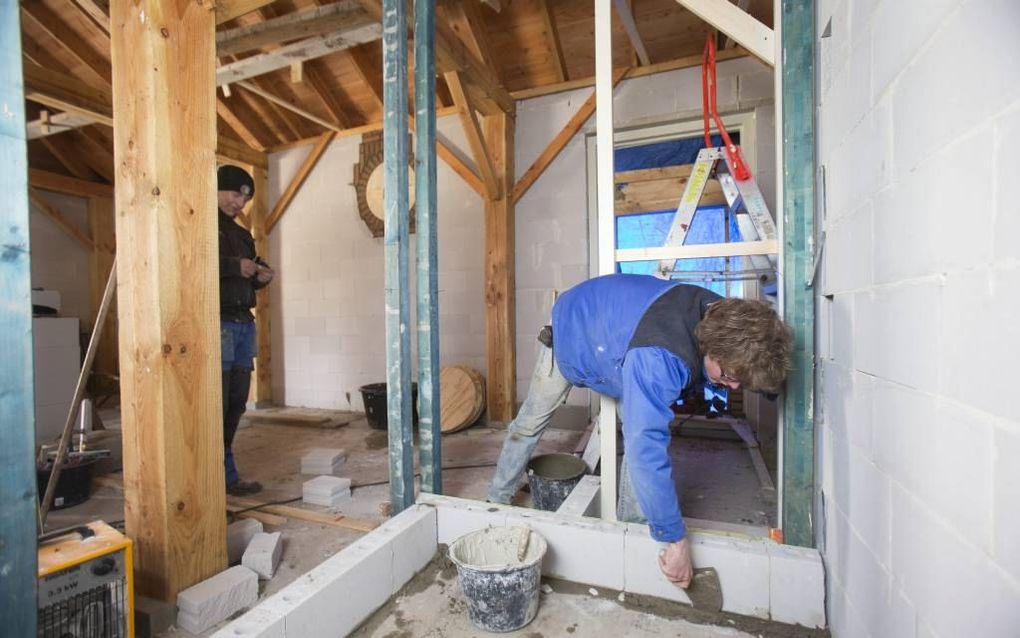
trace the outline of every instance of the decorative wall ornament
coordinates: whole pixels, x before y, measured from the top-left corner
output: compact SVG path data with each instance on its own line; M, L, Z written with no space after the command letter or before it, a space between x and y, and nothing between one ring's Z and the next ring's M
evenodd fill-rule
M382 237L384 233L384 213L383 192L384 188L383 139L382 131L375 131L363 135L359 150L359 162L354 165L354 185L357 195L359 215L374 237ZM416 220L414 207L415 201L415 179L413 158L410 158L409 177L410 232L415 232Z

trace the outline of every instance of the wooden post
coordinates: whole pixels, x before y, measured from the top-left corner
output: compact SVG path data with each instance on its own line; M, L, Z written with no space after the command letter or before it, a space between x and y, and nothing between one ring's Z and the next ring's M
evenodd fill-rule
M118 172L116 183L116 234L119 241L118 286L126 530L135 543L135 582L138 593L162 600L173 600L178 592L225 569L225 482L223 462L216 209L215 15L206 1L114 0L111 5L114 118L114 149Z
M782 196L783 232L783 316L794 332L794 351L793 368L787 380L783 406L782 497L781 517L784 540L790 544L811 547L815 544L813 527L815 440L813 415L814 345L814 292L810 285L813 257L815 188L814 14L814 4L783 0L780 8L782 48L781 62Z
M271 285L262 288L256 292L257 304L254 310L256 326L257 344L257 353L253 378L252 398L258 408L267 407L272 404L271 343ZM257 255L275 267L268 258L269 248L268 233L266 225L268 214L268 172L266 168L255 166L249 166L255 185L255 195L249 212L251 223L251 230L254 238Z
M514 153L515 113L485 116L486 139L492 150L500 196L485 202L485 244L487 369L487 397L488 415L491 420L508 421L513 418L516 406L515 311L515 255L514 204L511 194L514 177Z
M88 220L93 246L90 257L90 272L91 323L94 327L107 279L113 263L116 250L114 202L112 197L91 197L88 201ZM119 374L118 351L118 324L115 299L108 315L102 338L99 343L93 370L94 374L103 375L92 379L105 391L117 390L114 380Z
M4 167L0 174L0 327L0 434L0 589L0 616L3 620L3 634L14 636L35 636L37 620L36 485L34 458L35 431L29 214L26 140L19 12L19 3L9 0L0 1L0 40L6 44L0 49L0 101L5 107L5 116L0 119L0 162Z
M416 320L418 340L419 434L421 480L421 491L442 494L442 469L439 379L438 257L437 236L436 139L434 34L435 4L429 0L416 0L415 5L415 71L416 151L415 155L417 232L417 291Z
M596 81L595 92L596 98L597 198L598 240L598 271L600 275L616 273L614 136L613 123L613 89L615 85L612 67L611 0L595 0ZM614 399L600 394L599 432L600 440L600 458L607 460L601 464L601 479L600 502L602 518L611 521L616 519L617 467L615 462L617 443L617 406Z
M383 0L384 165L385 317L390 478L391 501L394 515L409 507L415 501L412 449L412 420L409 272L409 217L407 47L406 3L402 0Z

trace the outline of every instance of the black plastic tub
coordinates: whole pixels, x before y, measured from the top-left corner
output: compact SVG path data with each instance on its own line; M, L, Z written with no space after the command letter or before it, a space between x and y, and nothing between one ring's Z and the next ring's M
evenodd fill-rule
M86 502L91 497L91 489L92 467L98 459L93 458L73 462L69 464L65 463L60 473L55 492L51 510L58 510ZM37 482L38 496L40 503L44 496L52 470L52 462L48 462L45 466L37 466Z
M387 383L372 383L360 387L365 409L366 418L370 427L379 430L388 430L387 387ZM417 383L412 383L412 406L413 428L418 426L418 411L417 407L418 393Z

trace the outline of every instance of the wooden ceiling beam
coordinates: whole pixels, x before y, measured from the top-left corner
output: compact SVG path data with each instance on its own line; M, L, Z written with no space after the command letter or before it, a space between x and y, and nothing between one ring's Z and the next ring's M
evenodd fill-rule
M496 56L491 52L490 41L479 6L475 0L448 0L437 7L441 16L469 49L476 56L489 68L497 79L501 79L500 71Z
M452 71L461 72L467 91L479 110L488 115L514 112L513 100L490 69L464 44L453 30L441 21L436 21L435 26L435 57L437 73L444 75ZM366 12L376 20L381 20L382 13L380 0L359 0Z
M328 130L337 131L343 130L343 127L337 124L331 123L259 87L248 81L243 81L236 84L240 87L252 93L261 97L267 101L290 111Z
M41 118L26 123L26 133L29 140L37 139L91 125L96 121L91 117L75 113L62 112L51 115L47 118Z
M327 79L328 73L320 61L310 61L305 64L304 78L309 87L318 98L333 119L336 125L343 129L351 127L351 121L335 94Z
M291 110L281 106L278 102L267 100L262 110L268 109L274 120L281 122L285 130L281 131L277 125L272 129L275 136L281 139L299 139L305 136L302 130L300 121L296 118ZM271 84L266 77L254 77L247 81L262 91L269 92ZM282 95L279 99L285 103L297 101L292 92L287 89L288 95Z
M775 67L777 45L774 31L728 0L677 0L681 5L713 27L724 33L750 52L754 56L770 67Z
M380 107L384 104L381 73L374 73L367 55L362 47L358 46L346 50L345 53L359 76L369 89L371 94Z
M112 183L115 177L114 159L111 151L95 137L95 130L85 128L74 131L70 134L77 144L83 161L95 172L108 181Z
M107 85L111 85L111 71L109 62L93 49L91 45L85 40L58 15L43 2L26 2L21 5L23 15L52 37L63 48Z
M57 109L93 118L97 122L112 126L112 98L109 91L88 85L71 76L44 68L30 61L25 61L23 65L24 79L26 90L26 99Z
M217 55L221 56L242 53L281 43L323 35L347 28L358 22L364 14L356 0L344 0L337 3L321 6L276 17L271 17L260 22L222 31L217 33ZM264 7L259 11L266 12L270 11L271 7Z
M215 20L217 26L245 14L253 12L266 5L271 4L274 0L217 0L215 3L216 18Z
M468 98L458 73L452 71L444 76L449 87L477 167L485 188L486 194L490 200L500 199L501 195L493 161L474 110Z
M539 9L542 19L546 42L550 50L550 58L557 74L558 82L564 82L569 79L567 73L566 66L558 31L552 12L548 4L547 0L537 0Z
M625 73L624 79L631 79L685 68L698 67L702 64L702 54L688 56L647 66L627 69L623 67L616 69ZM588 77L526 89L518 90L510 93L515 100L524 100L593 86L595 81L594 75ZM716 58L719 62L748 56L748 52L740 47L723 51L718 51Z
M217 156L220 161L233 162L237 162L247 164L265 169L268 169L268 161L266 153L256 151L245 145L230 138L219 135L217 141Z
M79 179L38 169L29 168L29 185L44 190L82 197L112 197L114 192L112 185Z
M648 65L652 63L648 54L634 18L632 10L628 0L612 0L617 14L622 24L633 48L641 65Z
M69 136L65 135L58 136L48 136L41 139L43 145L72 176L86 181L98 181L99 177L81 158L80 150L76 148Z
M232 130L247 144L252 148L259 151L265 151L267 145L254 129L250 128L240 116L234 112L239 103L228 105L223 98L217 98L217 113Z
M379 40L381 36L381 24L362 12L356 20L352 20L350 26L327 35L317 36L287 45L282 46L272 51L256 55L218 67L216 73L217 86L229 84L288 67L295 62L319 58L334 52L344 50L361 43Z
M73 0L80 10L101 30L108 36L110 31L109 10L109 3L105 0Z
M94 250L94 244L93 240L65 217L56 207L51 204L34 188L29 187L29 198L32 204L41 212L58 226L63 232L76 241L81 244L83 248L90 253Z

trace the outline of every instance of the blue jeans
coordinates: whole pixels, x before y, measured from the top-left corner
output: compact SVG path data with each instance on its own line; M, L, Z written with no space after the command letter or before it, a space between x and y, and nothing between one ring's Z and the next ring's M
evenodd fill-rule
M243 322L221 321L221 345L223 408L224 460L226 485L231 486L240 479L232 451L232 442L241 417L245 411L250 385L250 379L256 353L256 334L254 322Z
M529 461L556 409L565 402L572 385L561 373L555 361L552 349L542 345L531 380L529 392L516 417L508 427L508 431L487 496L488 500L496 503L509 504L517 489ZM634 522L644 522L629 479L626 475L626 459L624 459L619 488L618 519Z

